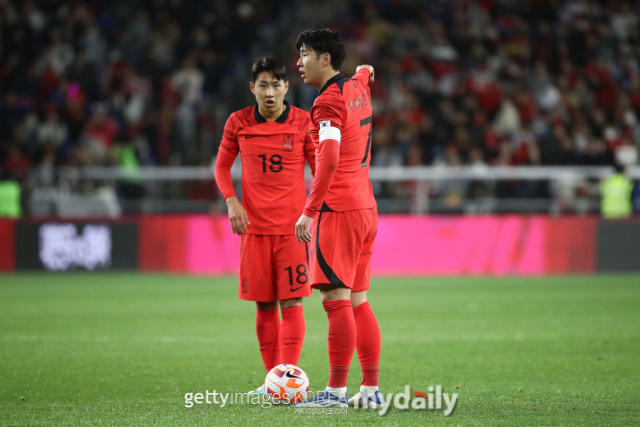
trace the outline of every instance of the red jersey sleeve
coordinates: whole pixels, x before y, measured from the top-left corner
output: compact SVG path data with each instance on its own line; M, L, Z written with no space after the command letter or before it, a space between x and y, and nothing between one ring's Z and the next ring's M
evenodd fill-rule
M307 133L305 137L305 154L307 162L311 169L312 175L315 176L316 171L315 148L312 140L308 133Z
M363 68L356 72L356 73L352 78L357 80L365 86L368 86L369 81L371 72L368 68Z
M215 180L225 200L236 195L231 174L231 168L239 152L239 145L237 140L238 124L236 120L235 114L231 114L225 125L223 135L215 165Z
M317 105L313 105L310 118L317 126L319 122L330 121L330 126L341 129L342 131L344 116L344 107L342 99L338 98L333 99L329 98L328 100L324 100ZM335 101L333 102L326 102L328 101Z
M303 214L308 217L313 218L320 209L328 191L338 166L340 150L340 146L337 140L328 140L319 145L316 170L311 190L304 209Z
M303 214L306 216L313 218L320 209L324 201L338 166L340 151L340 132L343 128L344 108L342 100L338 98L334 100L329 97L328 102L322 102L312 108L311 119L317 126L321 121L325 127L337 128L338 132L337 135L338 139L333 138L327 139L320 139L316 161L316 172L312 186Z

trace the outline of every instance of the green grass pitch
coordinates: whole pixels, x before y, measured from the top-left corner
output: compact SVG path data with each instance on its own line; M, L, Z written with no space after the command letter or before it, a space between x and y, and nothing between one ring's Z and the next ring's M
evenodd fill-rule
M385 423L391 425L636 425L640 423L640 276L602 276L549 278L374 278L369 298L381 326L382 348L380 383L382 393L401 392L406 384L426 393L428 385L442 385L446 393L459 392L457 410L448 418L440 411L391 410L382 418L374 411L349 410L347 414L296 414L294 408L233 405L223 408L208 403L184 408L184 393L210 390L243 392L257 387L265 377L255 335L254 304L236 299L236 279L129 274L76 274L24 274L0 276L0 425L74 424L133 425L273 425ZM310 377L313 390L323 389L329 376L326 343L327 320L317 294L305 301L307 329L300 365ZM348 388L357 391L360 380L359 363L354 355Z

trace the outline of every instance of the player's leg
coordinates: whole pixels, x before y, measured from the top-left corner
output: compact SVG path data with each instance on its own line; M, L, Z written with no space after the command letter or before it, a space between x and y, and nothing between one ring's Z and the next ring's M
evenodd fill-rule
M281 322L279 314L277 301L269 302L256 302L257 309L256 322L256 330L260 347L260 350L265 368L267 372L279 364L281 359L279 343L279 337L281 326Z
M366 295L367 291L362 291L358 292L352 292L352 302L357 334L356 347L362 373L362 379L360 391L349 399L349 406L353 406L359 408L367 408L376 409L381 405L382 401L378 386L379 363L381 343L380 332L377 320L367 300Z
M263 363L267 372L280 363L281 357L279 342L279 336L281 328L281 323L278 311L278 305L277 301L272 301L268 302L256 302L257 309L256 322L256 331ZM253 393L260 394L265 394L264 389L264 383L259 388L253 391Z
M296 307L304 305L303 304L303 299L301 298L292 298L290 299L280 300L279 303L281 310L284 309Z
M316 223L312 245L313 250L311 275L312 287L320 289L323 305L329 321L328 334L328 346L330 369L330 375L327 388L324 392L303 403L308 406L348 406L346 387L349 368L356 344L356 329L351 300L351 285L355 276L357 257L360 252L363 239L358 211L341 213L321 212Z
M367 292L369 288L371 259L375 237L377 233L377 212L370 210L367 214L370 230L364 242L362 252L359 259L351 297L357 333L356 347L362 373L362 381L360 391L349 400L349 405L362 408L378 408L382 402L378 386L378 378L381 340L378 323L367 299Z
M298 365L298 363L305 335L305 323L303 306L303 302L302 298L291 298L293 299L280 300L280 305L282 316L282 322L280 332L280 341L281 363Z
M307 245L298 243L294 235L288 236L272 236L275 242L273 249L273 262L277 285L277 293L282 313L282 322L279 341L281 358L280 363L298 364L305 334L305 328L304 311L302 303L303 298L312 294L309 277Z
M331 284L321 284L320 288L323 307L327 313L329 323L328 338L328 346L330 369L330 374L327 389L340 395L346 395L347 378L351 361L356 345L356 326L350 298L351 290L347 287L341 287Z
M265 368L267 372L280 363L280 349L279 342L280 320L277 301L277 293L273 285L274 281L271 265L271 244L268 236L244 234L242 238L239 289L238 296L242 299L256 302L256 331L260 351Z
M354 310L360 305L367 302L367 292L366 290L362 291L354 291L352 290L351 296L350 298L352 302L352 306Z
M351 297L357 333L356 349L362 372L362 386L367 387L374 391L378 388L379 363L381 342L379 326L375 315L366 297L367 290L359 292L353 292Z
M272 301L268 302L256 302L256 309L259 311L270 311L274 310L278 308L278 301Z
M328 329L328 348L330 368L330 374L328 384L324 392L317 394L306 401L295 405L317 407L330 407L335 406L344 407L348 406L347 386L347 380L350 363L355 350L356 338L355 322L350 297L350 288L332 284L318 284L321 294L322 303L327 315L329 324Z

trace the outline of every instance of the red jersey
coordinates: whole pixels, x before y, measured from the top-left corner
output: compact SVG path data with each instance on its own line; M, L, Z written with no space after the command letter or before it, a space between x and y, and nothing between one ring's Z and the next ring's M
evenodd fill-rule
M315 177L313 186L305 207L304 214L313 218L318 211L328 211L341 212L377 207L369 177L370 155L372 132L372 111L370 91L368 87L370 71L363 67L351 79L338 74L327 82L316 99L310 113L309 133L315 147L318 172ZM321 169L320 165L324 142L329 139L339 142L339 154L335 173L325 173L326 165Z
M268 121L260 115L257 105L240 110L232 114L226 122L215 168L216 181L225 200L235 195L230 170L237 155L241 153L242 171L242 204L251 223L248 227L248 234L269 235L295 235L295 224L306 201L304 178L305 157L315 174L314 146L308 135L309 121L309 114L305 111L289 105L285 100L285 108L283 113L276 121Z

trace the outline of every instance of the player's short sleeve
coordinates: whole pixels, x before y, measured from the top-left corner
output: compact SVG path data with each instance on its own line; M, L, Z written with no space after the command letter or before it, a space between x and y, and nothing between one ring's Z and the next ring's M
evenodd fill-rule
M239 151L239 146L237 136L240 127L238 121L237 113L233 113L227 120L224 128L220 149L225 151L235 157Z
M320 122L330 121L329 125L336 128L341 129L343 128L344 114L344 102L341 97L329 97L317 100L312 110L311 119L317 127Z

